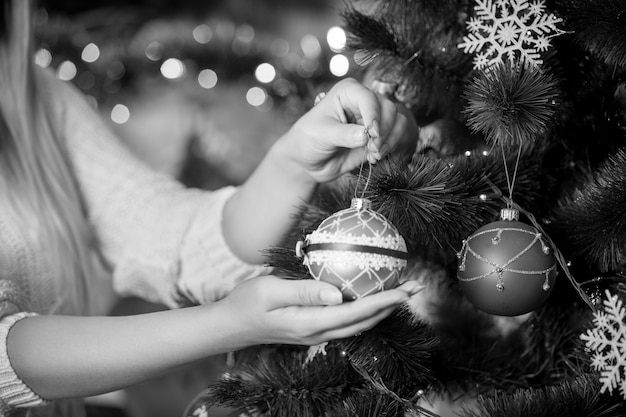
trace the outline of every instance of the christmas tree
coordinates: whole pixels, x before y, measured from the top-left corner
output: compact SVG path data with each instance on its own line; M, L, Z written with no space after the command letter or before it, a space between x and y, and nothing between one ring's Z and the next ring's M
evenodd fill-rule
M396 227L406 243L407 262L401 278L421 281L427 288L401 310L366 333L314 347L264 346L235 353L232 366L221 381L207 388L188 409L187 416L208 416L213 405L232 407L235 415L258 416L491 416L626 416L626 310L621 302L626 295L626 147L626 0L472 0L387 0L362 10L347 4L342 14L348 34L348 45L363 70L363 82L407 108L419 127L413 156L393 156L320 189L313 202L302 207L296 226L284 244L269 251L271 262L279 275L295 279L311 278L311 259L296 256L297 242L308 243L326 218L348 207L356 189L362 190L374 210Z

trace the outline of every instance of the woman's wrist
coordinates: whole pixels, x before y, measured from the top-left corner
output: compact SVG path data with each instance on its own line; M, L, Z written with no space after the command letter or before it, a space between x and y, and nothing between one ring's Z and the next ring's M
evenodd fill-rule
M294 146L288 142L297 140L291 137L296 133L292 129L279 139L270 149L266 157L266 161L269 165L277 170L277 175L282 179L293 182L302 187L314 189L319 183L304 166L302 161L298 160L298 156L294 154Z

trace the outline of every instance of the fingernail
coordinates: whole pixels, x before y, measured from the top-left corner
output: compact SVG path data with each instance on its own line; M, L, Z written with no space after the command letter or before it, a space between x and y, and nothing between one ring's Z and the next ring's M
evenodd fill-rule
M343 298L339 290L333 289L322 289L320 292L320 298L323 303L327 305L335 305L343 303Z
M360 129L354 132L354 141L355 145L359 146L364 145L369 142L369 138L367 134L364 130Z
M415 288L414 288L409 291L410 295L412 296L419 293L425 289L427 287L425 286L419 286Z
M377 121L375 120L374 120L369 128L369 135L373 138L378 138L379 136L379 126Z
M413 281L407 290L410 295L412 296L424 290L427 287L416 281Z

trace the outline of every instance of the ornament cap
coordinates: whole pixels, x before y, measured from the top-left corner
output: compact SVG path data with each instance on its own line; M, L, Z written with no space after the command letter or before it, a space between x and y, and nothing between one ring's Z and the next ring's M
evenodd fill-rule
M371 210L372 205L370 200L366 198L353 198L351 201L351 206L349 207L359 210Z
M513 221L518 221L519 219L519 212L517 209L511 208L503 208L500 213L500 217L502 220Z

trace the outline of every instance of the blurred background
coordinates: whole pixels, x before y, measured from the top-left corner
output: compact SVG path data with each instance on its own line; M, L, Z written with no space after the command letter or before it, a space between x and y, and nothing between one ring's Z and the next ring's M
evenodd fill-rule
M251 173L271 145L293 121L311 107L315 95L346 76L354 76L358 69L352 57L343 50L345 38L340 15L345 3L339 0L127 0L40 0L36 28L39 43L35 58L38 65L55 71L57 78L76 84L134 154L155 169L170 174L190 187L213 189L229 184L239 184ZM120 392L89 399L89 417L143 417L180 416L188 402L226 369L226 355L195 364L163 377ZM112 315L125 315L156 311L163 307L138 300L114 298L103 301ZM209 415L200 417L228 415L229 410L211 410Z

